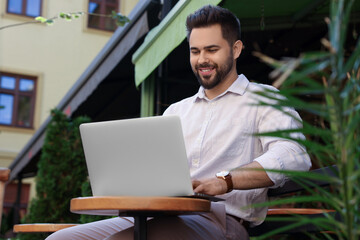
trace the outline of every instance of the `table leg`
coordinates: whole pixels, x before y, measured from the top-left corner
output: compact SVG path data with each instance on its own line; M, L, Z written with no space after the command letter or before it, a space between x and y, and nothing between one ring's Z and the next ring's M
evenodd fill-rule
M146 240L147 238L147 217L145 216L134 216L134 240Z

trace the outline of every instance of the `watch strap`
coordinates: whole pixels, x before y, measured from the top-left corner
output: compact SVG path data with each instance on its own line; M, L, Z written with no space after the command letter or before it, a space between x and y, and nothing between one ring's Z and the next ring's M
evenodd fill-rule
M227 186L227 193L232 191L233 189L233 187L232 176L230 172L229 172L224 176L217 176L217 178L222 179L226 182Z

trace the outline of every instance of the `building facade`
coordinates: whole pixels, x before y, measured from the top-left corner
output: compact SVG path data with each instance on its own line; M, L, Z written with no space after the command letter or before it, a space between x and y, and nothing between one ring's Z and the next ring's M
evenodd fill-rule
M124 15L128 14L135 5L137 1L124 0L120 1L113 1L113 6L102 6L106 1L93 0L69 1L32 0L22 1L5 0L0 2L0 27L11 26L0 30L0 131L0 167L7 167L42 123L48 116L52 108L54 108L109 39L113 32L113 21L109 18L85 15L71 21L67 21L63 19L55 19L52 26L39 23L32 23L21 25L15 25L34 21L35 16L42 16L49 19L57 16L61 13L87 12L100 13L104 7L106 12L113 8ZM106 25L106 21L111 23Z
M116 0L112 1L94 0L61 1L43 0L5 0L0 2L0 167L8 167L34 134L48 117L51 109L55 108L60 101L108 41L117 27L113 20L107 17L99 17L98 13L108 15L113 11L120 12L125 16L129 14L138 1L130 0ZM9 184L5 201L5 208L7 203L15 201L13 193L17 186L13 184ZM23 183L29 185L22 190L28 189L24 196L34 196L34 189L31 177ZM60 13L70 14L83 12L78 19L73 14L71 22L59 17ZM39 16L55 21L51 26L34 20ZM20 202L26 207L28 197Z

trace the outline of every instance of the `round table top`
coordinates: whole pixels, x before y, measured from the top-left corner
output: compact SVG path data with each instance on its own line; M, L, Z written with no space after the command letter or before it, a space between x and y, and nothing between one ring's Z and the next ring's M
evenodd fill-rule
M199 212L206 212L210 211L210 201L203 199L180 197L148 197L126 196L119 196L99 197L96 196L92 197L83 197L75 198L71 200L70 208L71 212L80 214L97 215L120 216L118 215L131 216L138 214L146 214L150 215L163 214L169 215L188 214Z

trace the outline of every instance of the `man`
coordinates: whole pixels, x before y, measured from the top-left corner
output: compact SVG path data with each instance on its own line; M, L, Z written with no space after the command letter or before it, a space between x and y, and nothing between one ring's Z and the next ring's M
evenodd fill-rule
M274 88L249 82L244 75L237 75L236 62L242 51L242 43L240 39L240 22L232 13L225 9L214 6L205 6L189 16L186 21L190 51L190 60L191 66L201 86L198 94L171 105L163 115L177 115L181 118L194 191L214 195L221 195L226 201L212 204L211 212L206 214L161 218L154 218L148 221L148 239L249 239L244 226L247 221L252 225L260 224L266 216L267 208L242 208L251 204L266 201L267 187L278 187L286 181L284 176L273 172L257 171L252 169L275 169L308 170L312 164L303 147L294 142L271 137L254 137L253 133L273 131L280 129L290 129L302 127L291 116L299 117L293 109L286 109L286 114L271 107L256 105L261 98L253 92ZM114 218L60 231L52 235L47 239L132 239L133 227L132 218ZM265 97L261 101L270 102Z

